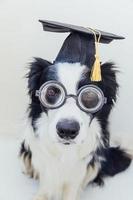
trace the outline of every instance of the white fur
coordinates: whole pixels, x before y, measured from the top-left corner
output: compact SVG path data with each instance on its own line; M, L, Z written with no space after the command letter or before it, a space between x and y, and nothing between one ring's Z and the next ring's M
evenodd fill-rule
M87 165L91 159L93 153L100 144L101 146L101 131L99 123L95 118L92 122L89 127L90 117L85 113L78 108L74 99L70 97L62 107L55 110L48 111L48 116L43 112L41 116L36 122L36 126L37 130L35 134L31 128L25 132L27 132L25 138L26 141L29 145L32 152L32 164L35 170L39 173L40 181L40 187L39 191L35 200L77 200L82 189L82 187L85 187L87 183L95 177L100 166L95 166L94 169L90 168L87 169ZM59 64L56 66L57 68L59 80L65 87L68 94L76 94L76 90L77 84L81 77L85 69L85 66L80 66L78 63L74 64L66 64ZM74 139L74 143L69 145L65 145L61 143L56 131L56 124L64 118L70 119L74 119L78 121L80 125L80 130L78 136Z
M60 62L57 66L58 75L60 82L64 85L66 89L69 94L76 94L76 88L77 84L81 77L85 69L85 66L82 66L78 63L71 64L65 63L61 64Z

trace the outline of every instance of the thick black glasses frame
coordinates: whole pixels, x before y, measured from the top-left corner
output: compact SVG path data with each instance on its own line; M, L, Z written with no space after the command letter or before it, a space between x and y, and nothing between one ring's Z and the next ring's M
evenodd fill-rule
M59 108L63 105L64 105L67 99L70 98L74 98L76 101L77 106L83 111L87 113L92 113L92 114L97 112L102 108L105 103L106 105L107 99L104 95L102 91L99 87L92 84L88 85L86 85L80 88L77 93L76 95L72 94L67 94L66 87L65 89L64 85L59 82L55 81L48 81L42 85L39 90L36 90L36 94L35 94L39 99L41 103L45 108L50 109L55 109ZM41 93L44 87L50 84L52 84L52 83L56 85L61 86L62 90L63 88L64 94L64 98L61 103L62 104L57 105L59 106L53 107L49 106L45 104L44 103L41 98ZM83 108L79 103L79 96L83 89L85 89L86 88L93 88L97 90L98 90L99 94L100 93L103 100L101 104L98 108L99 109L96 109L93 111L94 110L90 111L88 110Z

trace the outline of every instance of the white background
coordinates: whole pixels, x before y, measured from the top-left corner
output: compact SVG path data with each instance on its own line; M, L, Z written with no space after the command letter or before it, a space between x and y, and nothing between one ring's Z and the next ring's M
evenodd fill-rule
M111 125L110 127L112 134L124 135L124 137L132 137L133 131L132 121L133 117L133 111L132 107L133 103L133 68L132 64L133 58L133 0L51 0L0 0L0 135L14 135L22 132L20 125L23 121L28 102L27 92L26 88L27 84L26 80L24 76L27 72L28 62L32 61L32 57L41 57L52 61L56 56L67 34L63 34L44 32L41 25L38 21L38 19L43 19L52 20L86 26L118 34L126 37L126 40L115 41L107 45L101 45L100 49L102 61L115 61L121 72L118 76L118 78L120 85L119 97L116 106L111 115ZM0 200L20 200L20 195L22 199L29 200L29 198L23 197L24 193L29 194L34 187L30 186L29 182L26 182L24 177L19 179L18 165L13 157L15 154L15 143L7 141L6 139L0 139L0 157L4 155L0 171L2 177L0 183ZM108 196L115 195L111 197L115 200L132 200L133 193L131 188L132 180L130 175L126 176L121 175L122 179L116 184L111 185L103 192L96 190L92 193L90 192L91 200L104 199L108 199ZM95 191L99 193L96 197L95 195ZM116 179L111 179L110 184ZM17 185L19 188L18 192L16 192ZM7 191L11 187L8 193ZM16 171L15 178L14 175ZM121 192L118 191L119 188Z

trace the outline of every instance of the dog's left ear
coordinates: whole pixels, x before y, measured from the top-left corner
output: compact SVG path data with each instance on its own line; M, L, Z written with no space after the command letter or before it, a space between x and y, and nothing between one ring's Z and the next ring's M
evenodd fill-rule
M42 75L47 68L49 66L53 64L48 61L41 58L34 58L35 60L31 63L30 64L30 69L28 75L27 73L28 83L29 94L32 98L33 95L35 95L36 90L39 89L40 85L40 80Z
M40 89L41 83L42 78L45 83L45 73L46 73L49 66L53 64L48 61L40 58L34 58L34 61L30 63L30 66L29 71L26 77L28 78L28 93L30 97L31 101L29 105L29 118L31 118L31 122L34 129L35 129L35 121L39 116L42 111L38 97L37 98L35 94L37 89L38 91L39 87Z
M116 68L115 64L110 62L108 62L101 65L102 78L102 81L100 85L100 86L104 92L104 94L107 98L108 103L113 105L114 101L115 103L117 98L117 93L119 86L117 82L116 75L116 74L118 71Z

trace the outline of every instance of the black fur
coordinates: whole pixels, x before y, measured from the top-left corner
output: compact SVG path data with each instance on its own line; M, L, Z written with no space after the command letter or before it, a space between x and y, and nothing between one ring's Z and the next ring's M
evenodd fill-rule
M30 96L31 100L31 102L29 106L29 118L31 118L32 122L32 126L35 128L34 124L35 120L39 117L42 111L38 97L35 96L36 89L37 91L43 83L47 81L46 75L47 71L47 68L53 64L51 63L46 60L44 60L40 58L35 58L35 61L31 63L30 64L30 69L28 75L27 73L28 83L28 92ZM46 113L46 110L45 111Z
M103 185L103 178L109 176L113 176L119 173L124 171L124 170L128 168L131 163L131 159L129 155L123 150L118 147L110 147L106 149L102 149L102 152L99 152L100 156L102 156L104 160L102 161L101 162L101 169L98 174L94 181L93 182L98 184L99 185Z
M109 138L108 123L108 119L110 112L111 111L113 106L117 99L117 95L119 86L116 79L116 72L119 72L116 69L115 65L112 63L103 63L101 67L102 77L102 81L97 83L96 84L100 87L104 94L107 99L107 102L100 111L97 115L97 116L102 128L102 134L104 143L107 148L109 145Z

